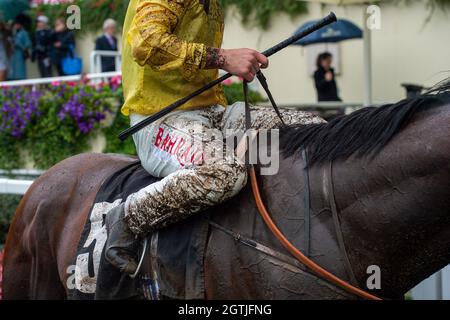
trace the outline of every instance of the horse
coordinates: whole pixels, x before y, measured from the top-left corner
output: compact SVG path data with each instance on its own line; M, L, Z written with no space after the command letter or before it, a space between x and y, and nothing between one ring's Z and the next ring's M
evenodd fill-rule
M321 124L297 125L280 128L280 168L277 175L259 177L261 193L272 218L289 240L300 250L307 251L311 260L342 279L385 299L403 299L405 293L421 281L450 263L450 107L450 93L447 86L436 91L388 105L365 108ZM65 160L51 168L36 180L24 196L14 216L5 247L3 292L5 299L67 299L67 268L72 263L84 224L97 192L104 181L115 172L136 160L132 157L107 154L81 154ZM358 299L315 275L295 260L268 230L258 213L250 187L246 187L240 194L210 212L212 227L209 234L204 258L206 299ZM368 287L373 270L379 270L378 285ZM338 215L337 224L333 217L333 206ZM308 157L300 157L303 149ZM307 200L309 210L304 209Z

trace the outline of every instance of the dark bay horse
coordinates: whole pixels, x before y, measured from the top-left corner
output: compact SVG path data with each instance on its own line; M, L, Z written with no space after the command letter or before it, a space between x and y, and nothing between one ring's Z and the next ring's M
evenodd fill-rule
M366 108L323 124L291 127L281 130L282 158L277 176L260 177L261 190L266 204L274 220L286 236L300 249L305 250L304 223L305 164L300 156L300 149L307 148L309 159L311 223L310 236L310 257L318 264L345 280L351 280L338 244L337 235L324 182L329 162L333 163L332 179L340 226L350 265L358 286L367 291L368 267L379 267L381 287L370 292L384 298L402 299L405 292L430 275L450 263L450 93L444 91L377 108ZM102 183L114 172L135 160L119 155L84 154L63 161L38 178L24 197L17 210L7 240L4 265L4 299L66 299L67 268L72 262L87 214ZM300 265L242 244L221 229L212 228L207 245L205 261L206 299L356 299L307 271ZM257 212L250 188L246 187L237 197L215 209L210 218L217 224L255 241L285 257L289 255L268 230Z

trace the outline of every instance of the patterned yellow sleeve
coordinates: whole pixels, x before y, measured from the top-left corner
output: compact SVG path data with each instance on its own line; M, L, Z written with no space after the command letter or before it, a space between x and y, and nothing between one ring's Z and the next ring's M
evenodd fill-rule
M141 0L137 8L137 11L128 34L127 39L131 46L135 61L142 66L147 65L151 66L155 70L161 71L168 70L179 70L185 78L189 80L193 79L198 71L201 67L203 57L206 55L206 45L198 43L189 43L180 39L172 33L176 26L180 18L184 15L185 9L190 0Z

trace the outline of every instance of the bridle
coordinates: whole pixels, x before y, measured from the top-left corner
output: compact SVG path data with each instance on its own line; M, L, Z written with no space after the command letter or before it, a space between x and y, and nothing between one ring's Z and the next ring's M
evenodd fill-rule
M332 283L348 292L368 300L383 300L378 297L367 292L345 281L331 273L314 262L293 245L283 234L275 224L268 211L261 196L256 172L255 168L252 164L248 164L248 170L254 197L258 211L266 225L272 233L287 250L300 262L315 274L320 277ZM345 248L334 195L334 188L332 182L332 162L330 162L328 168L329 172L325 175L328 176L328 196L338 239L340 250L347 268L350 272L350 277L355 284L356 282ZM280 112L267 85L266 79L260 71L257 77L268 96L270 101L282 124L285 125ZM243 87L245 102L245 121L247 133L251 128L251 120L250 107L248 95L248 82L244 80ZM251 145L249 140L248 145Z

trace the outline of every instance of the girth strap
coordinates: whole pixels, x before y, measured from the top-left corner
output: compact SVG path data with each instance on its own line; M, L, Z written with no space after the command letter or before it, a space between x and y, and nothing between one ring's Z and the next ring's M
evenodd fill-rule
M326 170L325 176L327 181L324 181L324 189L326 193L326 197L329 203L331 212L332 212L333 221L340 250L341 255L343 259L347 274L350 280L353 285L357 285L357 281L353 271L353 269L348 256L344 240L340 221L339 219L334 190L333 179L332 162L331 160L324 170Z
M310 185L309 172L307 152L304 148L302 151L302 157L304 161L305 165L304 170L304 181L305 179L304 187L305 185L304 192L304 231L305 251L305 255L310 258L310 238L311 228L310 195Z

